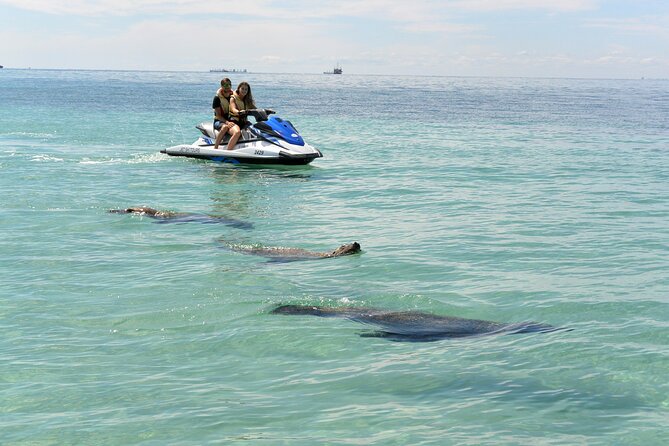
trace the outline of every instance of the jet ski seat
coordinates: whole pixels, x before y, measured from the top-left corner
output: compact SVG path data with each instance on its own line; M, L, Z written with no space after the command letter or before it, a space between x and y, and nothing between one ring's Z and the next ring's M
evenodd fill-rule
M214 138L216 137L216 133L212 126L206 126L205 128L205 123L201 123L196 126L196 127L203 135L210 138Z

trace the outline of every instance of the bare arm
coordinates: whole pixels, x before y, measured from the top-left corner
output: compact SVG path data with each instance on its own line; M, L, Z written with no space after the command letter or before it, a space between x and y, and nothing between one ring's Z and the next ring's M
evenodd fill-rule
M214 109L215 113L215 116L217 120L225 122L227 120L223 118L223 111L221 107L219 106Z
M230 115L233 116L238 117L240 114L233 96L231 96L230 99Z
M226 120L222 117L224 116L223 110L221 106L220 99L220 97L216 96L212 104L212 108L214 109L215 119L220 121L224 121Z

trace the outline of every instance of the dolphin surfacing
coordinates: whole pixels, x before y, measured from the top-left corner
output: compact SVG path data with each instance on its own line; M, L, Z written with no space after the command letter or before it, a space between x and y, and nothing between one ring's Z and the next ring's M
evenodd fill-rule
M254 224L226 217L203 214L187 213L183 213L159 210L149 207L139 206L141 207L132 207L124 209L113 209L109 210L110 213L125 214L136 214L150 217L157 220L156 223L177 223L198 222L204 224L222 224L241 229L252 229Z
M444 316L416 311L390 311L372 308L342 307L338 308L298 305L282 305L272 309L271 314L296 315L310 315L322 317L339 317L362 323L379 327L380 330L361 334L362 337L381 337L396 341L413 342L427 342L445 339L471 337L496 334L539 333L545 333L564 329L545 324L534 322L508 323Z

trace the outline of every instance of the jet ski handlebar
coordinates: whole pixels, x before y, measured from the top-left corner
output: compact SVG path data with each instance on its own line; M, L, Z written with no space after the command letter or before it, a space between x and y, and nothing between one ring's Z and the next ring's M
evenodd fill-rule
M269 109L248 109L250 110L242 111L242 114L244 114L252 116L255 118L256 122L267 121L268 119L268 115L276 113L274 112L276 111Z

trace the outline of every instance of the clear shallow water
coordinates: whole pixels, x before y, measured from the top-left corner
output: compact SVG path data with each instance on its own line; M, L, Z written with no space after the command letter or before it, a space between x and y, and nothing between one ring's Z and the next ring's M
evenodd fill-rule
M0 75L0 371L0 443L6 444L662 444L669 434L669 88L667 81L397 77L248 74L258 105L275 109L326 155L309 166L294 168L235 167L160 155L160 148L196 139L195 123L210 119L209 107L219 74L191 73L1 70ZM272 315L268 312L279 303L339 306L358 305L511 322L532 320L574 328L570 332L409 343L357 336L372 329L346 320ZM280 264L226 250L224 242L329 250L354 239L364 247L361 256ZM253 223L254 230L203 224L157 224L145 217L109 214L106 210L134 205L227 216Z

